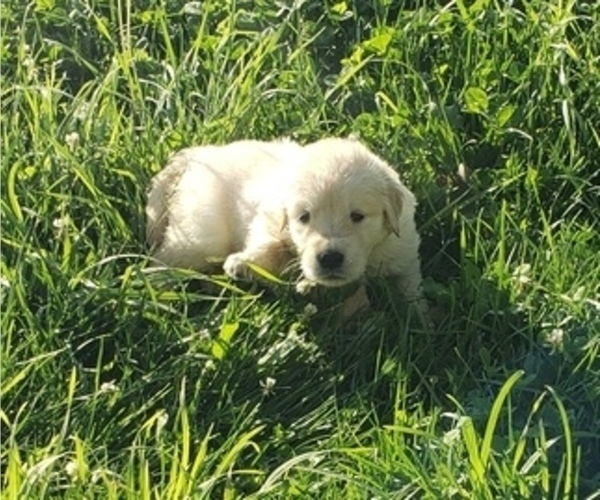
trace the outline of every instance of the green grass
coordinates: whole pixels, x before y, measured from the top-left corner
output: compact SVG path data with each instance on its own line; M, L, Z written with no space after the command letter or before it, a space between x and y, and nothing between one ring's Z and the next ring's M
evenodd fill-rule
M280 2L40 0L30 3L2 1L2 235L1 456L2 498L600 498L600 163L600 7L594 2L536 0L516 1ZM289 136L303 143L322 136L356 134L397 167L418 198L426 292L441 318L434 332L423 332L384 282L371 284L373 311L342 326L335 312L336 297L322 297L315 307L284 284L267 291L185 271L152 269L143 240L145 188L171 152L186 145Z

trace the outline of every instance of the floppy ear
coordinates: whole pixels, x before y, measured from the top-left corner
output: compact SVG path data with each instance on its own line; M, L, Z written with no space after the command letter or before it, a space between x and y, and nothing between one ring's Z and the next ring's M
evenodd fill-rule
M394 179L389 182L387 196L384 205L384 222L387 228L397 236L399 236L400 230L400 217L404 202L404 197L402 187L397 179Z

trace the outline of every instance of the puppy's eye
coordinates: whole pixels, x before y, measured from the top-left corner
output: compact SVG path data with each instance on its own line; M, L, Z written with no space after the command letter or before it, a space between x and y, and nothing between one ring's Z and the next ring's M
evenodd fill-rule
M307 211L303 211L298 218L299 222L303 224L307 224L310 220L310 213Z
M365 217L365 215L361 213L356 211L352 211L350 214L350 218L353 223L358 223L362 221Z

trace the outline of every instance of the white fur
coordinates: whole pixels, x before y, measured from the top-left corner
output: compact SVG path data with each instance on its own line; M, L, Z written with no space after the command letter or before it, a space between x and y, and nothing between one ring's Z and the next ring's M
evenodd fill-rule
M421 278L418 253L419 239L414 220L415 199L393 169L359 142L352 139L324 139L303 147L290 141L267 142L242 141L223 146L205 146L186 149L173 156L165 169L154 177L149 193L147 211L147 236L157 259L168 265L211 271L220 265L233 278L249 277L254 274L246 263L250 262L276 274L282 273L297 257L303 277L301 288L314 285L339 286L370 276L395 276L406 298L419 299Z

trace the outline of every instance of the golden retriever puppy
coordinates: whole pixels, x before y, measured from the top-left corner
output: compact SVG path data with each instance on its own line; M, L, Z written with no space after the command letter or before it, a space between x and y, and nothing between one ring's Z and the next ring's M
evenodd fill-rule
M157 259L168 265L188 267L211 272L216 264L221 264L226 273L236 279L253 277L253 265L278 275L296 262L302 275L297 289L304 291L315 285L333 287L359 281L368 276L394 276L407 299L420 300L421 273L418 253L419 239L414 220L415 199L394 170L357 140L329 138L304 146L288 141L272 142L242 141L223 146L205 146L186 149L173 156L165 169L153 179L149 193L147 212L147 236Z

